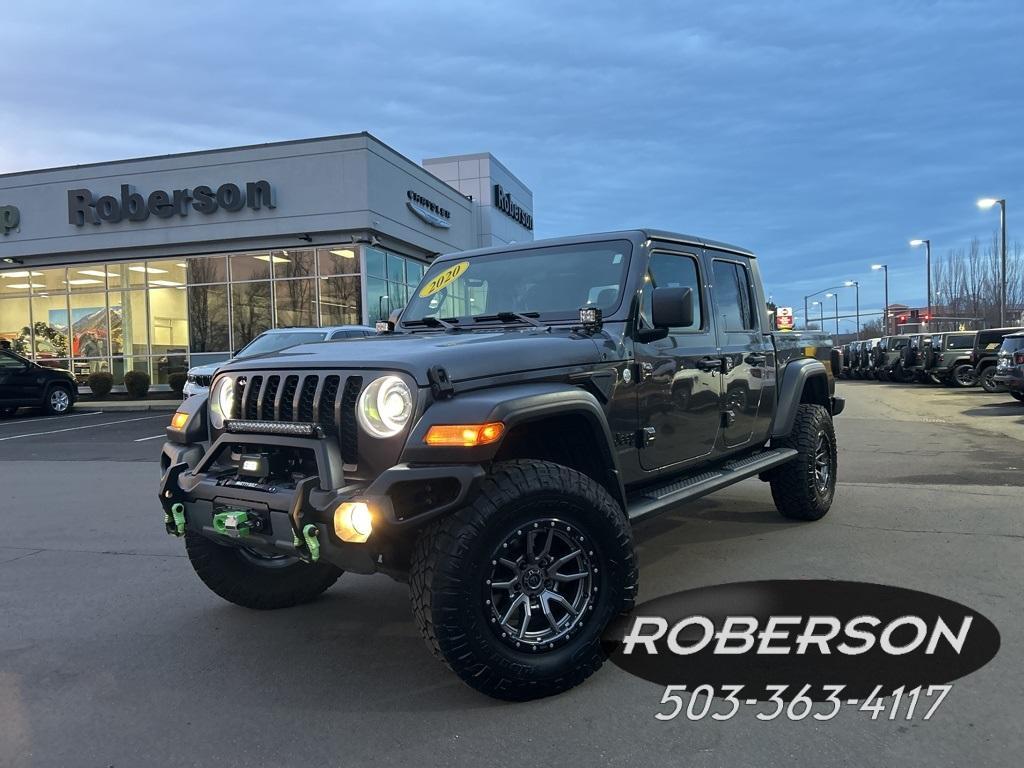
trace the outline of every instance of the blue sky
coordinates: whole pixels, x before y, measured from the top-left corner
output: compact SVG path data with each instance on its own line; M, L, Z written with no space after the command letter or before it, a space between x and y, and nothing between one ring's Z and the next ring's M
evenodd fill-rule
M1024 206L1023 2L605 2L304 2L54 3L7 0L0 35L0 172L366 130L413 158L490 150L534 189L537 237L646 225L694 233L747 246L758 252L770 294L802 312L803 294L849 279L860 279L863 311L882 306L882 279L868 265L889 263L891 300L924 304L924 253L906 246L911 237L931 237L936 255L993 232L999 216L974 207L979 195L1008 198L1010 239L1015 239L1015 201ZM853 292L842 291L841 311L853 310Z

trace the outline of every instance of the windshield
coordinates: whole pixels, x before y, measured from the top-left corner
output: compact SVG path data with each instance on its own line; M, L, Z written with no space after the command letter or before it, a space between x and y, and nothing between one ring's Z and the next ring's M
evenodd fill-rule
M499 314L512 313L551 320L577 320L579 308L586 306L596 307L607 313L615 310L620 302L631 249L629 241L608 241L495 253L462 260L447 260L433 265L427 272L402 315L402 325L421 321L425 318L497 320Z
M1000 350L1001 353L1012 353L1024 349L1024 337L1008 337L1003 340Z
M270 333L259 336L239 351L236 357L240 358L270 353L293 346L312 342L321 341L326 338L326 332L321 330L300 331L277 333Z

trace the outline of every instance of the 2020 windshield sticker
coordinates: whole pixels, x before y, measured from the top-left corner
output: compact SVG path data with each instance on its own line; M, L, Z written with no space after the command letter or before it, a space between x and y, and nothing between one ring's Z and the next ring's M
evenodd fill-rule
M727 584L694 589L657 598L637 607L634 613L610 624L604 636L605 649L612 662L626 671L664 687L656 719L672 720L684 711L688 720L728 720L742 710L753 712L760 721L778 718L829 720L845 708L891 720L931 719L949 694L953 681L981 668L997 654L1002 639L995 625L980 613L952 600L908 589L870 583L816 580L783 580Z
M426 298L438 292L447 286L468 270L470 263L468 260L460 262L445 270L433 278L420 290L419 295L422 298Z

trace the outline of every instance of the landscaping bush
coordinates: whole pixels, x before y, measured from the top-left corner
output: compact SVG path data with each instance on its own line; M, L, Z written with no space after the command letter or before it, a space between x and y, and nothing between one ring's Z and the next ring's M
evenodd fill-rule
M125 374L123 383L130 398L135 399L143 399L147 396L150 385L150 378L147 373L139 371L131 371Z
M113 376L107 372L98 371L90 373L87 379L87 383L92 392L93 396L98 399L103 399L107 397L111 391L113 384Z
M168 375L168 384L173 393L180 397L183 397L183 389L187 379L187 374L178 372Z

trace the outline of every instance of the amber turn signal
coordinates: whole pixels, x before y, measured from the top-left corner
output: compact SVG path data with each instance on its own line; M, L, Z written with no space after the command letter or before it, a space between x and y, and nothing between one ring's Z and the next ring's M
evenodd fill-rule
M188 413L180 412L176 412L172 417L170 424L171 427L175 429L182 429L188 421L189 415Z
M461 425L435 425L430 428L425 438L427 444L435 446L453 446L472 447L492 443L500 439L504 431L504 425L500 422L493 423Z

